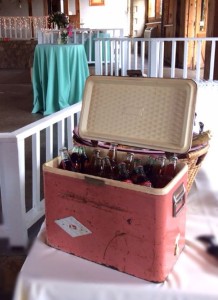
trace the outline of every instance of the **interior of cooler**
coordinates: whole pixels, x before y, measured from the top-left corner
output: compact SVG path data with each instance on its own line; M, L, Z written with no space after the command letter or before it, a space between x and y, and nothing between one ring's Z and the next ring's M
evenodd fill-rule
M86 146L78 144L77 144L71 149L67 150L71 164L70 169L65 166L65 162L61 156L46 164L49 167L61 169L71 172L103 178L144 186L152 188L164 188L180 171L184 167L184 163L178 163L177 158L171 154L166 156L164 153L158 151L146 154L129 152L125 147L119 148L117 144L113 144L108 148L103 148ZM111 151L115 152L115 160L112 158ZM86 156L86 160L84 164L84 152ZM108 158L109 165L105 165ZM98 151L98 160L95 156ZM80 151L82 148L82 157ZM131 157L131 160L126 159ZM94 157L95 161L92 161Z

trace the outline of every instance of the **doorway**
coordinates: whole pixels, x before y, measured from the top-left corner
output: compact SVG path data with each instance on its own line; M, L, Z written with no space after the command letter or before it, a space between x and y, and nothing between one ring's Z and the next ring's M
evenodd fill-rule
M65 14L69 16L69 22L73 24L76 28L80 28L80 7L79 0L47 0L48 11L48 15L49 14L60 11L60 12L64 12Z
M79 0L65 0L63 5L64 13L68 15L69 17L69 22L76 28L80 28L80 5Z
M206 37L207 25L208 2L208 0L188 0L186 3L185 33L185 37L197 37L202 38ZM188 55L188 65L190 69L195 69L196 67L197 51L197 43L195 42L190 42L189 44ZM205 62L205 51L206 43L204 42L201 49L201 67L203 67Z
M61 11L61 7L60 0L47 0L48 12L48 14L51 14L55 12Z
M161 37L197 37L201 38L206 37L207 27L208 4L208 0L163 0L162 3L161 35ZM196 69L197 49L197 43L193 41L194 42L189 42L188 51L188 69ZM183 66L183 62L184 44L179 42L178 41L177 48L177 66L178 68ZM201 67L204 67L205 61L205 52L206 44L205 41L201 48ZM165 48L166 63L170 59L171 55L171 47L170 45Z

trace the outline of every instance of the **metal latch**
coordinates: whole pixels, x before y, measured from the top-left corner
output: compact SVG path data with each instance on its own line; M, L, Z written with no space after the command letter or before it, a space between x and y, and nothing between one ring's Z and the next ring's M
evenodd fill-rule
M87 183L97 186L103 186L105 185L105 181L101 179L91 177L85 176L84 178Z
M175 217L177 216L184 206L186 199L186 190L184 185L183 182L175 192L174 191L173 198L173 217Z

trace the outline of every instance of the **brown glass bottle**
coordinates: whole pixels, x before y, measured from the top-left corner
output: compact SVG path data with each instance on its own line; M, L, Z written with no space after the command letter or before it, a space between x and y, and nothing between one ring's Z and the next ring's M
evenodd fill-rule
M88 169L89 161L89 159L86 153L85 147L81 146L79 146L79 168L81 173L86 173Z
M154 164L152 168L152 172L150 180L151 180L152 184L153 187L157 188L161 188L165 186L165 184L163 174L165 166L166 157L162 156L160 156L156 158Z
M70 156L66 147L62 147L64 148L59 149L59 152L61 157L61 161L59 167L62 169L70 171L73 171L73 168Z
M169 183L175 176L176 174L176 170L178 158L175 156L170 157L166 162L165 165L163 172L163 179L165 183L165 185Z
M103 168L102 162L102 158L100 157L96 157L94 161L93 167L92 170L92 175L101 177L102 175L102 166Z
M129 180L129 173L127 169L126 163L124 162L122 162L118 164L118 169L117 180L121 181L125 181Z
M133 170L130 175L130 177L131 179L134 184L140 184L146 181L146 177L143 167L141 159L137 158L135 158L134 161L134 165Z
M150 178L152 175L152 169L155 162L155 158L151 156L149 156L143 164L144 171L147 177L150 179Z
M124 160L125 164L126 162L126 167L129 173L131 174L134 168L134 153L127 153L126 158Z
M112 167L114 167L117 163L117 144L113 143L111 143L110 148L109 148L107 156L109 157Z
M108 178L108 179L112 179L113 177L113 173L111 164L110 160L108 156L104 157L102 159L102 170L101 177Z
M72 163L73 171L76 172L80 172L79 154L79 146L75 145L70 152L71 153L70 156Z
M91 158L88 166L87 169L86 173L92 175L97 175L95 174L96 172L96 164L97 158L100 158L100 150L96 148L96 149L93 150Z

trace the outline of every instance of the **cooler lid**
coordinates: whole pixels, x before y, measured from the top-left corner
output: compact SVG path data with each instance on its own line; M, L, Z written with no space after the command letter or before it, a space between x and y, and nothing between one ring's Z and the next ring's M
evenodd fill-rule
M197 89L197 85L193 80L187 79L144 78L124 77L94 76L90 76L86 81L82 106L79 124L79 133L82 138L101 141L109 142L143 148L160 150L173 153L184 153L189 150L191 144L192 138Z

